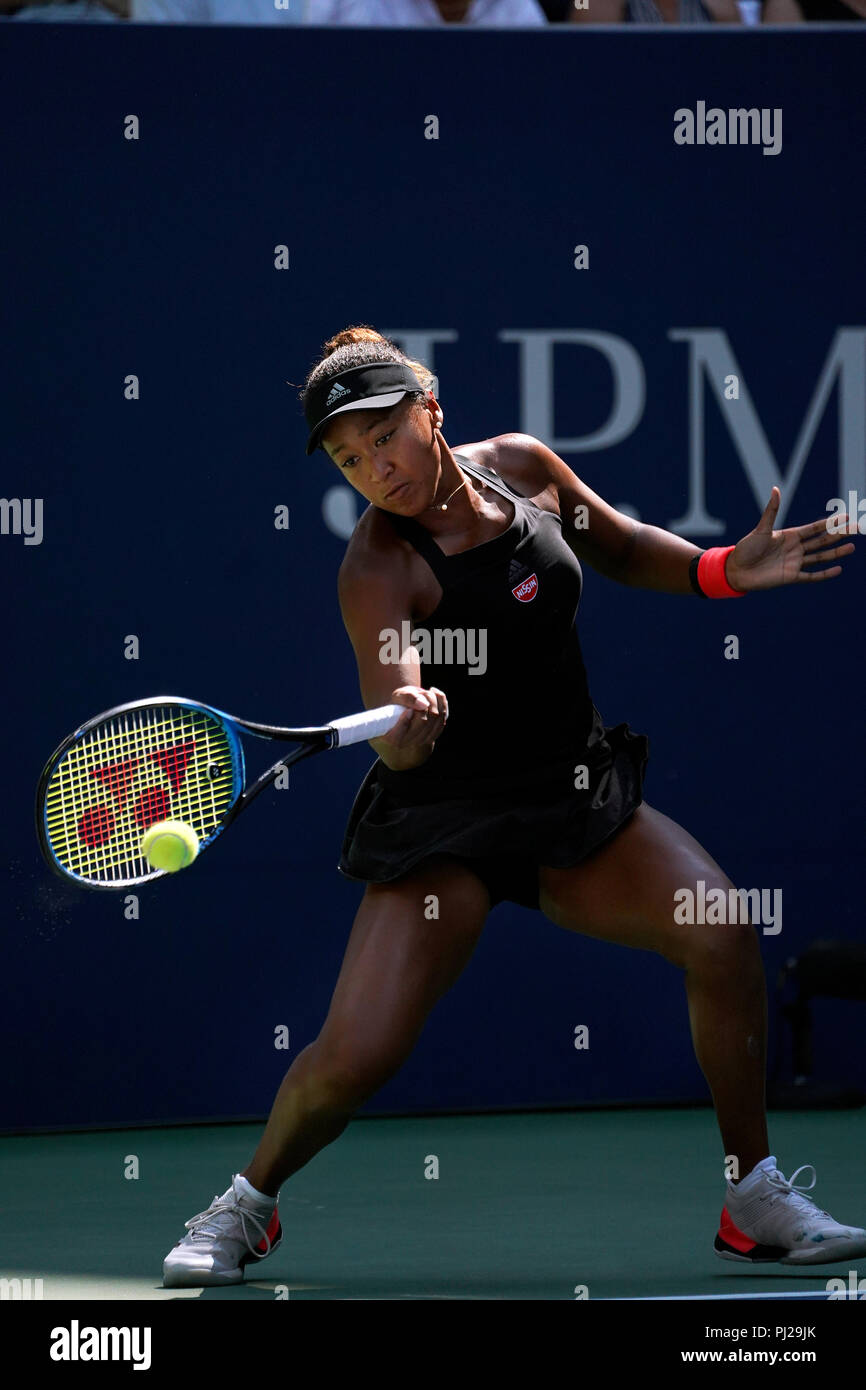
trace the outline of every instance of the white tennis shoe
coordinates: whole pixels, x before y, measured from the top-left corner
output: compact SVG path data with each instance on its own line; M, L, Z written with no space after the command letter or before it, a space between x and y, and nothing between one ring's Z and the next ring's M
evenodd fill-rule
M264 1203L258 1203L243 1192L238 1185L238 1175L233 1175L232 1186L221 1197L215 1196L210 1207L184 1223L189 1233L168 1253L163 1266L163 1286L167 1288L227 1285L243 1282L245 1265L250 1261L263 1259L277 1249L283 1237L275 1198Z
M775 1155L762 1160L738 1185L726 1182L726 1197L714 1246L716 1254L724 1259L753 1263L774 1262L796 1265L819 1264L854 1260L866 1256L866 1229L841 1225L803 1194L816 1186L817 1174L812 1164L802 1165L788 1179L777 1169ZM795 1188L794 1179L807 1168L812 1168L813 1180L807 1187Z

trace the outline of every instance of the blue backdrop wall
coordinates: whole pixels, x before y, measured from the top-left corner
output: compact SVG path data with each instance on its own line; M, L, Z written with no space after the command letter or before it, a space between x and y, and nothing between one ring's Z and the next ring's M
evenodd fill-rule
M42 536L16 534L9 508L0 542L4 598L4 1047L0 1123L5 1129L265 1114L286 1066L320 1029L362 888L336 873L340 840L355 790L374 757L368 744L300 767L190 872L141 890L138 920L126 920L122 896L77 892L42 866L32 826L32 797L43 761L66 733L99 709L148 694L186 694L256 720L309 724L361 706L354 663L336 600L336 577L358 501L321 455L307 460L297 390L325 338L349 323L373 322L437 372L450 447L517 429L540 436L610 503L705 546L733 543L754 526L775 482L782 488L781 526L817 520L834 496L865 495L866 308L863 279L864 36L845 32L703 33L344 31L17 25L3 28L4 236L3 497L43 500ZM862 939L864 804L862 553L852 555L839 579L718 604L624 588L587 569L579 625L594 700L605 719L650 735L646 800L683 824L740 886L783 889L783 930L761 938L771 989L779 966L817 936ZM564 933L538 913L499 906L466 973L434 1013L411 1060L366 1109L370 1112L707 1097L690 1042L682 976L660 958ZM783 112L782 148L676 144L674 111L699 104ZM816 1006L817 1074L866 1083L862 1004ZM727 634L740 637L740 660L723 659ZM289 1027L289 1053L273 1047L278 1025ZM589 1026L590 1048L574 1049L576 1025ZM514 711L521 732L542 709ZM274 528L277 506L289 507L289 529ZM730 374L739 376L739 400L723 394ZM140 399L124 396L129 375L140 379Z

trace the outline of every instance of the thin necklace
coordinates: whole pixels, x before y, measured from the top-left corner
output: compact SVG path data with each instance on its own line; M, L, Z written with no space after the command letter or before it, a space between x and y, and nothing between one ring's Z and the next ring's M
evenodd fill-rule
M444 502L440 504L435 504L427 509L434 509L443 511L447 511L447 504L456 493L458 491L468 483L468 478L464 477L463 482L456 488L454 490Z

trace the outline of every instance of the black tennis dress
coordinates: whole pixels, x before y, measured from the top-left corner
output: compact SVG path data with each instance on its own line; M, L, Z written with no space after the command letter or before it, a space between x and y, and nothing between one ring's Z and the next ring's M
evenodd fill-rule
M425 622L411 622L411 641L419 647L421 688L439 687L448 696L449 718L428 760L416 768L395 772L378 758L360 786L348 820L338 868L346 878L370 882L393 882L432 855L446 854L466 862L488 886L492 906L504 900L538 908L538 865L565 867L579 863L623 826L641 802L650 742L624 723L606 729L591 699L575 623L582 587L582 568L563 536L560 518L519 495L492 470L455 453L462 470L506 497L515 515L504 533L449 557L418 521L382 510L394 526L426 559L442 588L441 602Z

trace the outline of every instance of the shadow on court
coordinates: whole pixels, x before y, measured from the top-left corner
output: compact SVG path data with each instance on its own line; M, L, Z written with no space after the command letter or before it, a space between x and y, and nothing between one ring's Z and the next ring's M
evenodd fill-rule
M0 1278L41 1279L43 1299L162 1299L245 1300L352 1299L574 1300L584 1288L591 1299L823 1292L829 1276L848 1278L846 1265L748 1267L720 1261L711 1250L723 1199L723 1157L713 1114L708 1110L606 1111L359 1120L284 1185L279 1201L284 1240L275 1255L249 1269L246 1284L224 1289L163 1290L161 1283L162 1258L184 1233L184 1221L206 1208L250 1160L261 1125L202 1126L0 1138L4 1184ZM805 1162L815 1164L819 1181L810 1194L840 1222L866 1224L866 1197L861 1180L866 1110L844 1112L773 1112L770 1117L772 1150L786 1177ZM866 1260L854 1263L862 1277Z

